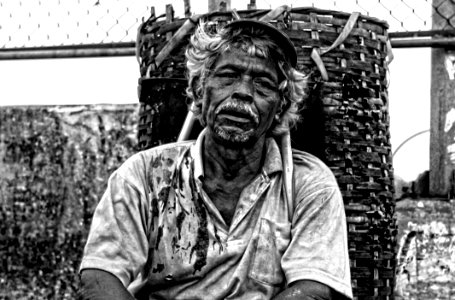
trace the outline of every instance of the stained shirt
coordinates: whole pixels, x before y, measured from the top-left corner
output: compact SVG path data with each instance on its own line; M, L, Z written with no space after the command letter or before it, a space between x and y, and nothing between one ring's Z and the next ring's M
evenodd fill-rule
M294 281L307 279L323 283L352 299L347 241L347 233L343 201L333 174L319 159L307 153L293 149L295 194L293 214L289 215L288 204L285 200L282 179L282 162L279 149L274 139L269 137L266 142L267 151L261 173L245 187L237 204L231 224L227 226L214 204L202 188L204 178L202 152L204 132L195 141L183 142L160 146L135 154L110 176L107 189L96 208L81 265L81 270L91 268L104 270L118 277L127 289L139 299L270 299Z

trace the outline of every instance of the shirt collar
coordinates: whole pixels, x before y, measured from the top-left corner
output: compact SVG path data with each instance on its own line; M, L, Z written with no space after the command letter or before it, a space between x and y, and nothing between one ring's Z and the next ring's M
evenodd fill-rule
M266 155L262 169L262 173L268 175L283 170L281 154L277 143L275 139L269 136L266 140ZM200 178L204 176L203 161L202 154L203 156L203 149L204 139L206 132L206 128L204 128L199 135L195 143L191 148L191 156L194 161L194 174L195 178Z
M275 139L269 136L266 140L266 156L264 162L263 168L263 172L268 175L283 170L282 161L280 150L277 143Z
M196 140L195 144L192 145L191 152L191 157L193 158L194 162L194 176L195 178L199 178L204 176L203 161L202 157L203 151L204 137L206 132L206 128L204 128L198 136L197 140Z

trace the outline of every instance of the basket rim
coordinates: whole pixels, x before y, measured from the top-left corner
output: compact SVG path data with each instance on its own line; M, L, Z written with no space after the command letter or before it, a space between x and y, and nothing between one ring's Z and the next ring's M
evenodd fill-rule
M314 13L322 15L332 15L335 17L339 17L348 19L349 17L354 11L350 12L333 10L325 9L309 6L304 6L300 7L293 7L288 11L291 13ZM246 10L237 10L238 14L245 15L245 18L252 18L259 17L271 11L271 9L248 9ZM374 17L365 15L360 12L360 20L363 20L371 22L389 29L389 24L384 20ZM227 11L218 11L201 14L200 15L201 18L205 18L221 16L232 16L232 10ZM189 18L185 17L176 17L173 22L180 20L185 20ZM154 18L157 23L159 18L165 17L164 14ZM161 22L165 22L165 20L161 20Z
M321 14L330 14L336 16L345 18L349 18L349 17L354 11L350 13L342 11L331 10L323 9L312 7L297 7L291 9L291 12L309 12L307 13L313 12ZM365 20L370 21L377 24L385 27L388 29L389 27L388 23L384 20L375 17L367 16L361 13L360 12L359 20Z

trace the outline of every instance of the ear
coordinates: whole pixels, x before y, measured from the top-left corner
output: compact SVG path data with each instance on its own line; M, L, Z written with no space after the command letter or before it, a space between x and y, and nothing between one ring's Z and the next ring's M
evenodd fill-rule
M279 103L277 108L276 110L275 117L281 119L282 116L285 110L285 101L284 96L280 95L281 99L280 103Z
M283 112L283 109L281 104L277 109L275 115L277 118L280 118Z
M196 102L201 99L202 95L201 94L201 90L198 89L198 87L200 84L200 76L197 76L193 77L190 83L190 87L193 95L195 99L193 100Z
M272 128L273 128L280 124L282 120L283 108L282 104L280 103L276 110L275 114L273 118Z

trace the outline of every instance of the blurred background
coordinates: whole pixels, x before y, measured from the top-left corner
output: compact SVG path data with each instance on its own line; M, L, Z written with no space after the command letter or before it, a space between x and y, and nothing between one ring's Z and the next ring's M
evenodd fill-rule
M2 207L0 217L0 299L73 299L77 285L77 268L94 206L102 193L109 175L120 163L137 150L137 126L139 117L138 82L140 72L135 46L139 26L152 16L162 17L171 4L175 18L208 13L208 3L201 1L50 0L32 1L0 0L0 203ZM397 200L416 199L396 214L402 221L400 237L409 238L409 233L416 233L406 272L397 297L419 299L418 285L438 275L437 298L450 299L452 291L445 283L452 281L451 206L453 171L451 156L454 135L452 126L455 121L454 89L455 61L455 0L380 0L258 1L231 0L230 8L245 10L248 3L258 9L271 9L284 4L294 7L313 7L350 13L356 12L388 22L393 58L388 67L388 87L391 152ZM418 246L436 236L445 238L441 241L431 240L431 245L445 245L437 256L438 263L428 263ZM426 273L417 268L424 263L433 268ZM413 217L421 212L422 225ZM436 214L444 228L434 224ZM443 204L435 208L434 203L443 200Z

